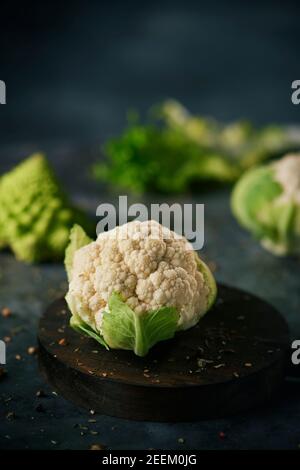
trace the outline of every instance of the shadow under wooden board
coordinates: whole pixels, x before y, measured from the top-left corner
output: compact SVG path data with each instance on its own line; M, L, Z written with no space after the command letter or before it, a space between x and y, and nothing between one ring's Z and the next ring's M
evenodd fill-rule
M192 329L177 334L174 339L156 345L145 358L139 358L129 351L112 350L108 351L92 339L81 335L69 327L70 314L64 299L57 300L48 309L40 321L38 336L40 349L40 367L48 382L63 396L81 406L103 414L130 419L156 421L191 421L200 419L227 416L267 402L279 392L285 373L285 362L289 339L288 328L284 319L272 306L258 298L235 288L219 285L217 302L210 312Z

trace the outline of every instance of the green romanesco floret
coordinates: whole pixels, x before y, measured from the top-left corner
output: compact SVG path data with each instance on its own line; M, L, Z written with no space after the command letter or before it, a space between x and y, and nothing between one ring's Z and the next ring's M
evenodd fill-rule
M13 251L17 258L26 262L36 262L46 260L62 259L69 237L69 231L75 222L82 224L86 227L87 221L85 217L81 212L70 205L44 155L40 154L34 154L12 170L1 177L0 182L0 247L8 247Z

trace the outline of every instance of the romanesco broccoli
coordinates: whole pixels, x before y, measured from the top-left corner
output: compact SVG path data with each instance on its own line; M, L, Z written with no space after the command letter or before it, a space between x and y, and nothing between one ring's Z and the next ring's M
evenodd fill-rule
M27 262L62 259L68 242L70 229L76 221L86 227L87 221L85 217L79 210L72 207L60 187L52 170L43 154L34 154L12 170L1 177L0 182L0 247L10 247L18 259Z

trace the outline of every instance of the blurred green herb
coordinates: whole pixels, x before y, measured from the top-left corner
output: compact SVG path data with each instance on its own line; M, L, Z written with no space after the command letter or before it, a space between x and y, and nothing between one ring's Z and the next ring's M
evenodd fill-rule
M290 149L294 145L286 130L278 126L268 126L261 129L254 128L250 123L242 121L227 125L221 124L215 120L191 115L182 105L175 101L169 100L154 109L152 115L145 124L139 123L137 116L132 113L127 127L120 136L110 139L104 146L105 161L97 163L93 166L93 174L96 179L108 182L114 186L137 193L151 191L177 193L186 191L197 183L201 189L201 183L207 182L232 183L247 169L259 163Z

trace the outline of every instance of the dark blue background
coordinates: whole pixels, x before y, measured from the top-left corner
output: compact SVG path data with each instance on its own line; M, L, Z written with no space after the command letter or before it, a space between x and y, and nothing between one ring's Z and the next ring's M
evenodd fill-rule
M260 124L271 121L284 122L299 122L300 108L291 104L291 82L300 77L298 46L300 42L299 14L300 2L268 0L242 2L233 0L219 1L154 1L148 2L126 1L82 1L64 2L6 2L1 4L0 53L0 78L7 83L7 106L0 106L0 124L1 142L43 143L49 141L96 142L119 130L124 125L127 108L132 107L143 110L166 97L176 97L195 112L211 115L227 121L246 117Z

